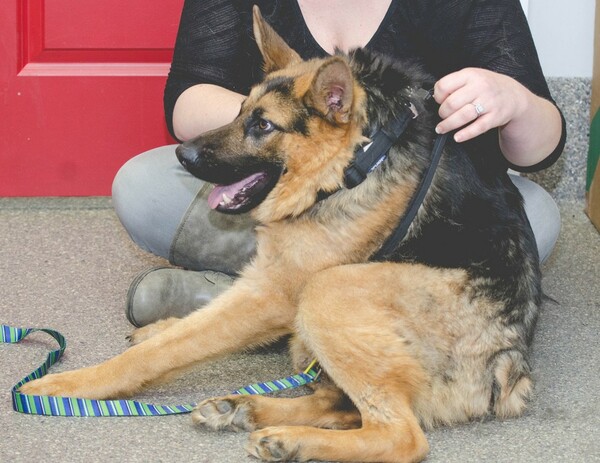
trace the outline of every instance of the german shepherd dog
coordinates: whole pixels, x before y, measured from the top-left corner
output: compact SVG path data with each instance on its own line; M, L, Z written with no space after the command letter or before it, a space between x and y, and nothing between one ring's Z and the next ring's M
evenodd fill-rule
M505 174L492 179L479 177L471 160L458 145L448 142L427 195L407 233L385 262L371 259L399 223L431 156L437 112L413 96L415 88L432 86L432 79L413 65L399 63L363 50L304 62L263 20L258 8L254 9L254 33L265 63L266 79L250 91L238 117L230 124L183 144L177 151L182 162L193 174L218 185L208 200L215 209L232 213L252 209L257 221L257 254L231 288L206 306L183 319L167 319L134 332L132 348L99 365L45 377L22 386L26 393L102 398L121 397L203 361L292 334L290 347L295 368L303 369L316 358L325 373L311 395L294 398L268 398L257 396L227 396L203 401L192 414L194 421L212 429L251 430L247 451L267 461L318 460L382 462L412 462L424 459L429 449L423 429L462 422L492 414L504 419L522 414L532 387L528 351L541 299L540 276L536 246L517 190ZM393 145L386 159L355 188L344 187L343 176L356 151L377 127L383 126L405 105L412 104L419 114Z

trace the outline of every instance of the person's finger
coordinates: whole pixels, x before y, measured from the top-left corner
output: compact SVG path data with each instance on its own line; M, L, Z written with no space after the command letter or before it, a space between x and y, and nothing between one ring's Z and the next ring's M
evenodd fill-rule
M439 123L436 128L436 133L445 133L462 128L463 127L481 117L485 114L485 109L481 103L466 103L461 108L450 115Z
M481 116L473 122L469 124L454 134L454 140L459 143L465 142L478 136L486 132L492 128L493 124L490 123L491 117L487 116Z
M447 75L436 82L434 86L434 98L437 103L441 105L445 102L448 97L466 85L467 80L464 71L462 70Z

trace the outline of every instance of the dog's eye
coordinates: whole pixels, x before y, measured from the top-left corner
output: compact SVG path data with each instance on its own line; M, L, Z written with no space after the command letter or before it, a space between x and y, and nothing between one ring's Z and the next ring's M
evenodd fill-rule
M259 119L257 126L262 132L270 132L274 129L274 125L269 121L264 119Z

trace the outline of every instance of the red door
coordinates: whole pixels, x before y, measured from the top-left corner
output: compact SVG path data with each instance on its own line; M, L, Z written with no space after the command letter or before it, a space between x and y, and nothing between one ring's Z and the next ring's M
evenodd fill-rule
M162 94L171 56L183 0L0 0L0 196L35 196L108 195L113 177L120 166L133 155L153 147L173 142L165 128L162 105Z

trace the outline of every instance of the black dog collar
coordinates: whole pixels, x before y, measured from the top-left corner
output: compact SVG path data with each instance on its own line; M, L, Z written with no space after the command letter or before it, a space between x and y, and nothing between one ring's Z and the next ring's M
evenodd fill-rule
M354 160L345 170L344 181L346 188L350 189L355 187L364 181L369 173L376 169L387 157L390 149L393 145L402 135L412 120L419 116L413 103L407 103L400 114L378 131L371 138L372 142L364 146L359 147L356 151ZM391 256L407 233L430 187L447 139L448 134L436 135L429 164L423 173L420 183L397 227L380 248L370 259L376 261L386 260ZM425 105L433 98L433 90L419 89L413 92L424 100ZM330 192L318 191L317 202L325 199L336 192Z
M369 173L376 169L387 157L390 149L395 142L400 138L412 120L418 117L418 112L412 103L407 103L404 107L400 114L375 133L371 138L371 142L358 148L355 152L353 162L345 169L344 182L346 188L350 189L355 187L364 181Z
M375 133L371 138L371 142L358 148L355 152L354 159L350 165L346 168L345 173L344 181L346 188L350 189L355 187L366 179L367 175L378 167L387 157L390 149L393 145L402 135L412 120L418 118L418 113L413 103L407 102L398 116L389 122ZM426 90L421 88L412 92L426 103L433 97L433 90Z

